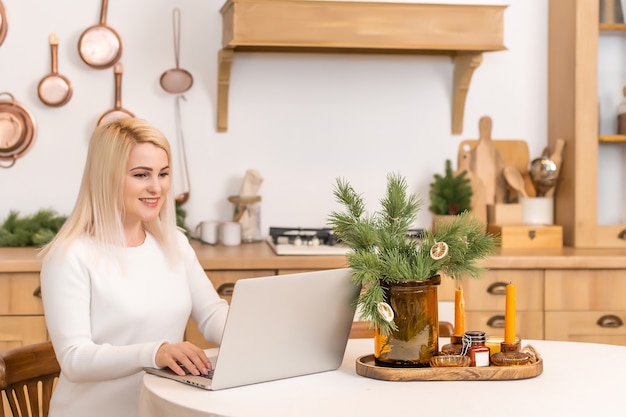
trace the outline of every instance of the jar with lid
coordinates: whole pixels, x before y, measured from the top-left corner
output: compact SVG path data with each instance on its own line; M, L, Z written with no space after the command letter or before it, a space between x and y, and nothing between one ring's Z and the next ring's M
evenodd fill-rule
M482 331L466 331L463 336L463 349L462 354L469 356L471 361L470 363L470 367L484 367L490 365L490 348L485 345L486 339L486 334Z
M260 214L261 212L261 196L228 196L228 201L234 204L234 208L233 221L241 224L241 240L245 243L256 242L261 240Z

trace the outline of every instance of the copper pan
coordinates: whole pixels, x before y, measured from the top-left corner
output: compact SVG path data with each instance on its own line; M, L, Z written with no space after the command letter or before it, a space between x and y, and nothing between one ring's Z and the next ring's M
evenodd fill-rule
M108 0L102 0L100 23L90 27L83 32L79 39L78 46L79 55L86 64L97 69L102 69L110 67L116 63L120 58L122 54L123 47L121 38L117 32L106 24L106 19Z
M99 119L97 123L98 126L102 124L110 122L116 120L126 118L130 118L135 117L133 113L121 107L121 91L123 68L123 64L120 62L115 65L114 69L115 87L115 103L114 108L109 110L102 115Z
M7 92L2 92L0 96L6 95L10 99L0 99L0 161L11 161L7 166L0 163L0 167L4 168L8 168L14 165L17 159L22 156L31 148L35 141L36 133L36 125L33 115L22 105L15 100L13 95Z
M6 12L3 4L1 0L0 3L0 44L1 46L6 36L8 28L8 24L6 16Z
M59 39L58 34L54 33L49 36L49 40L51 51L51 73L44 77L40 82L38 86L38 95L41 101L45 104L52 107L58 107L67 103L70 99L72 95L72 85L68 79L58 73L57 62L57 54Z

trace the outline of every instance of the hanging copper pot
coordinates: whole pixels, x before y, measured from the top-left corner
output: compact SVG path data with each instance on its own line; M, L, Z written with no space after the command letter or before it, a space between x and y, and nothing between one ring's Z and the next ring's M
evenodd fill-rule
M120 62L115 65L114 69L115 87L115 103L114 107L103 114L98 120L97 125L99 125L110 122L115 120L134 117L133 113L121 107L121 91L123 68L123 64Z
M67 103L70 99L72 95L72 85L68 79L58 73L57 64L57 54L59 39L58 34L54 33L49 36L49 40L51 51L51 73L44 77L40 82L38 86L38 95L41 101L45 104L52 107L58 107Z
M6 36L8 28L8 24L6 16L6 12L3 4L1 0L0 3L0 44L1 46Z
M2 92L0 96L6 95L10 99L0 99L0 167L4 168L8 168L14 165L17 159L22 156L31 148L34 143L36 135L36 125L33 115L22 105L15 100L13 95L7 92ZM10 161L8 165L2 164L1 161Z
M122 40L118 33L110 27L106 25L106 19L108 0L102 0L100 23L90 27L83 32L79 39L78 46L79 54L82 60L88 65L94 68L101 69L110 67L116 63L121 57L123 48Z

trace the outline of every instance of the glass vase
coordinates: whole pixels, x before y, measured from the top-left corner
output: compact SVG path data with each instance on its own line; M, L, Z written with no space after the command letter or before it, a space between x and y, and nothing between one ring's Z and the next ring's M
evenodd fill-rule
M374 341L375 345L374 355L376 363L383 366L410 367L429 367L430 359L438 354L438 302L437 287L442 280L438 275L425 280L409 280L391 284L383 284L387 302L394 311L394 321L398 328L387 336L382 335L377 327L375 331Z

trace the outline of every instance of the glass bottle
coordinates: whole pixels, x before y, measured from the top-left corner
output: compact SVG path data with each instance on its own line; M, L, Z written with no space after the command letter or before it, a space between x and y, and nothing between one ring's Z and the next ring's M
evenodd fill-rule
M491 363L496 366L512 366L523 365L527 364L530 360L530 356L527 354L520 351L520 342L516 342L512 343L508 343L502 342L500 346L500 352L495 353L491 357Z
M463 336L463 350L462 354L469 356L471 360L470 367L484 367L490 365L490 348L485 345L486 335L484 331L466 331Z
M626 135L626 87L624 87L623 92L625 97L618 106L617 111L617 134L622 135Z

